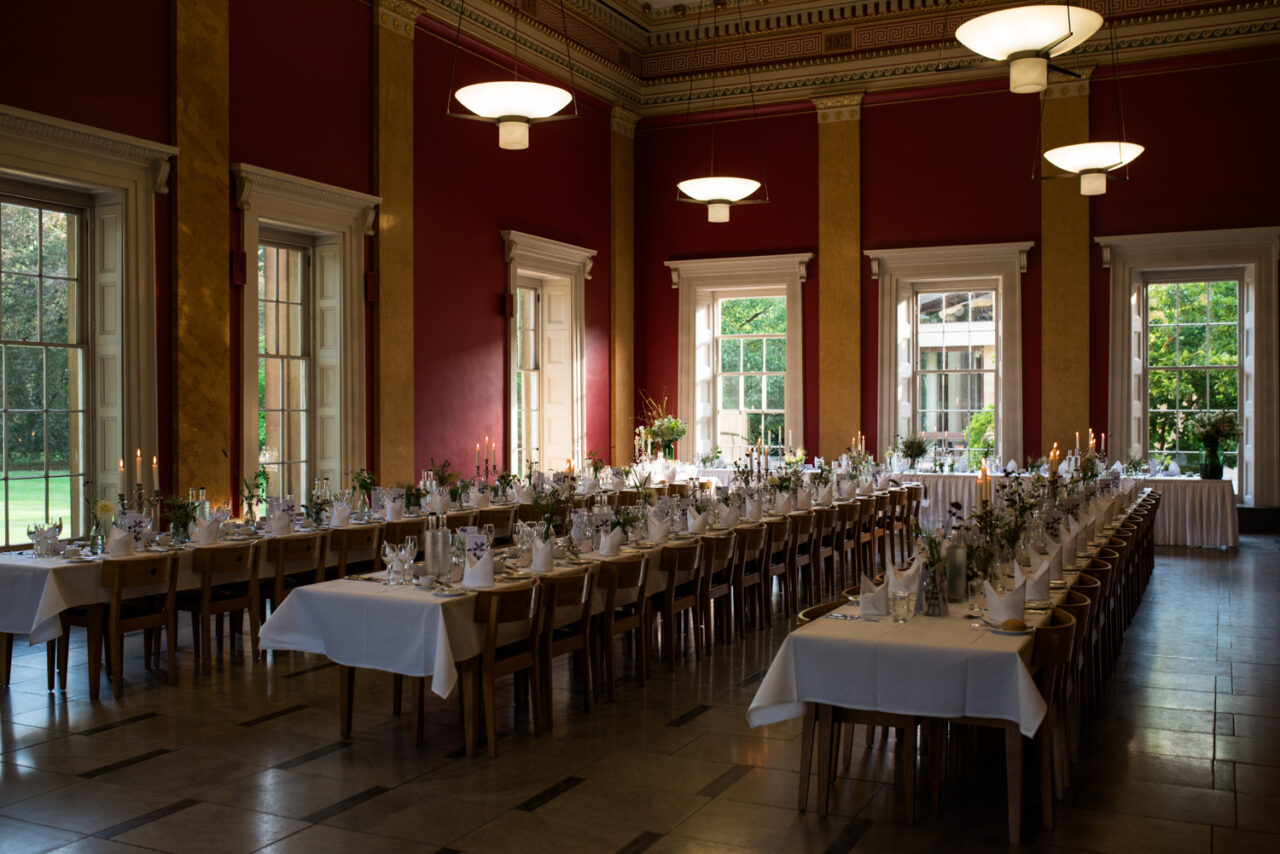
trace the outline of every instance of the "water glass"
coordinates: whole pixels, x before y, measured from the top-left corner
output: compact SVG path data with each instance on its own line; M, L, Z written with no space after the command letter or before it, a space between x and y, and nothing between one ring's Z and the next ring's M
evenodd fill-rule
M889 613L893 622L898 623L906 623L910 617L910 608L909 593L905 591L895 591L888 594Z
M976 578L969 581L968 587L969 595L969 609L971 613L980 614L986 609L986 597L983 579Z

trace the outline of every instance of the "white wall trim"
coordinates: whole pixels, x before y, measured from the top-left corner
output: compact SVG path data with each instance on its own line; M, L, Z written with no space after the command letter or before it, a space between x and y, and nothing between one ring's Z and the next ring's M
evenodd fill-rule
M321 238L332 238L342 246L342 272L339 472L341 476L365 465L365 346L364 237L370 233L379 197L237 162L231 166L238 208L242 211L242 244L247 256L247 281L242 293L243 325L241 337L242 450L241 469L245 478L258 468L257 431L257 322L256 251L262 224Z
M586 455L585 440L585 282L591 278L592 268L597 251L515 230L500 231L504 244L504 255L508 268L508 295L514 302L520 275L569 279L572 294L573 330L572 339L574 372L573 381L573 459L575 466L580 467ZM506 469L515 472L515 432L512 419L515 403L514 377L516 369L516 319L513 312L509 312L508 323L507 372L507 399L504 420L506 427ZM539 460L546 470L549 461Z
M675 260L664 262L671 272L673 288L679 289L678 367L677 415L690 427L689 437L696 439L696 426L699 415L696 387L695 354L698 339L696 325L699 302L705 302L710 293L720 290L748 291L752 289L784 288L787 300L787 329L786 420L789 429L804 442L804 410L803 285L807 278L807 266L814 253L791 253L787 254ZM696 441L681 440L677 448L677 457L691 462L699 451Z
M871 261L873 277L879 280L879 317L877 437L878 451L889 446L897 433L897 304L918 286L927 286L931 283L972 279L994 279L998 281L997 339L998 343L1000 446L997 450L999 458L1022 461L1024 448L1021 331L1021 283L1032 241L993 244L981 244L870 250L863 251Z
M1150 273L1231 267L1243 269L1241 361L1247 390L1243 400L1241 453L1249 464L1241 469L1241 497L1244 503L1265 506L1280 505L1280 410L1280 301L1277 296L1277 266L1280 255L1280 228L1250 228L1108 236L1094 238L1102 249L1104 265L1110 270L1110 311L1108 427L1114 446L1126 454L1135 441L1146 448L1145 436L1135 436L1133 412L1139 406L1129 382L1134 364L1145 355L1133 352L1134 296Z
M119 447L108 447L95 436L93 467L102 472L116 458L132 458L136 448L148 456L158 453L155 311L155 193L167 193L170 158L178 154L178 148L0 104L0 172L22 179L76 189L90 194L96 204L120 204L123 216L123 271L119 303L123 350L121 370L123 423L119 433ZM115 495L116 483L100 483L95 486L99 494Z

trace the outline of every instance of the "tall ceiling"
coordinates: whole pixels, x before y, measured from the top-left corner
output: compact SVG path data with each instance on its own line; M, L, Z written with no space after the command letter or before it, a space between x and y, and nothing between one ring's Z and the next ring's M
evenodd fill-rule
M575 83L593 95L645 116L685 110L692 96L695 107L710 100L713 88L719 106L780 102L885 89L943 85L1004 76L1003 66L973 54L955 42L954 31L964 21L999 8L1028 4L990 0L604 0L380 0L416 9L451 37L461 15L465 36L509 53L513 31L519 33L521 54L542 71L565 80L569 69L564 35L567 31ZM1080 68L1110 64L1112 33L1121 64L1184 54L1229 51L1280 43L1280 0L1249 2L1206 2L1202 0L1073 0L1102 14L1108 24L1067 59Z

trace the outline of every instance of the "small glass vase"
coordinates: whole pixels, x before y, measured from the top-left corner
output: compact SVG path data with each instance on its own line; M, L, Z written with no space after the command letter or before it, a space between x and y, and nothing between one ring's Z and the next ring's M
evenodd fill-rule
M175 545L187 544L190 540L190 523L185 525L172 524L169 532L170 536L170 542Z
M88 537L87 548L89 553L94 555L101 554L104 549L104 544L105 538L102 520L95 519L93 523Z

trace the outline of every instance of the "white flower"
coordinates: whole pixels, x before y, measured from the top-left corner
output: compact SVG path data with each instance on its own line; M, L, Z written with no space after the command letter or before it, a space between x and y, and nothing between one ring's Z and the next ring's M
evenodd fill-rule
M106 522L110 520L115 514L115 505L110 499L100 499L94 506L94 512L99 521Z

